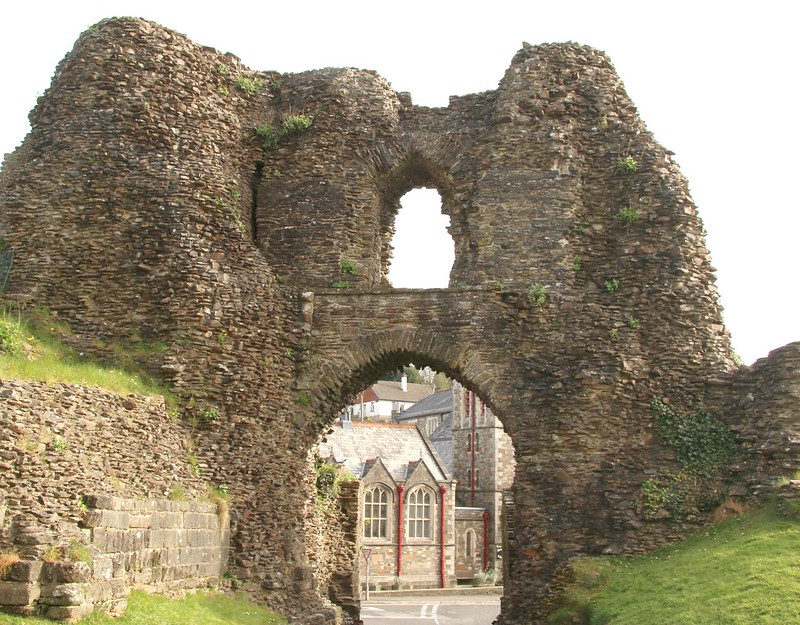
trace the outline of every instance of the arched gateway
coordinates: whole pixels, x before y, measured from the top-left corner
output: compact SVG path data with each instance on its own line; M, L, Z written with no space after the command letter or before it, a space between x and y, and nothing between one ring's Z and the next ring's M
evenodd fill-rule
M92 353L156 342L165 348L147 351L147 365L173 385L186 412L202 418L192 435L203 478L227 485L233 495L230 567L250 591L293 613L313 611L330 594L357 612L357 600L329 591L352 586L353 554L335 554L314 514L309 454L349 396L388 370L412 360L456 376L491 407L513 440L517 462L502 623L543 622L542 602L558 569L576 554L641 552L688 528L685 517L650 518L641 506L642 482L676 461L653 434L650 399L691 397L725 409L756 389L773 365L735 374L700 220L678 167L644 127L605 54L575 44L523 46L494 91L452 98L447 109L420 108L371 71L328 69L288 75L251 71L233 57L196 45L177 33L138 19L114 19L81 35L31 116L33 132L4 164L0 180L0 232L16 252L7 292L50 308L74 327L73 341ZM393 222L401 195L417 186L437 188L457 253L448 290L394 291L386 282ZM761 429L780 437L791 428L779 407L785 387L755 393L765 407ZM738 432L746 431L749 411L724 413ZM781 351L783 362L797 362L797 347Z

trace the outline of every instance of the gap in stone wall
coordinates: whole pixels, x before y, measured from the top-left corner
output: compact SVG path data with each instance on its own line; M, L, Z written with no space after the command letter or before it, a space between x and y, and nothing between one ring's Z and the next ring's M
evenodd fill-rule
M401 198L401 207L396 217L394 235L392 239L393 255L388 274L388 279L394 288L446 288L449 284L449 277L455 256L453 239L448 232L450 217L442 213L442 200L437 190L428 188L417 188L408 192Z

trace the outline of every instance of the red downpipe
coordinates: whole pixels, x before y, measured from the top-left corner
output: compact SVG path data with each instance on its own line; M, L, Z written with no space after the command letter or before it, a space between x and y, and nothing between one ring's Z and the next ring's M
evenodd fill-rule
M397 547L397 576L399 580L401 574L402 564L402 546L403 524L403 501L404 485L398 485L398 498L399 502L398 509Z
M470 486L471 492L470 505L474 507L475 503L475 431L476 427L475 414L475 396L473 392L469 391L470 395L469 397L468 408L471 414L471 442L470 446L471 450L471 459Z
M483 533L484 537L483 546L483 571L485 572L488 568L488 559L489 517L489 513L486 511L484 511L483 516Z
M446 488L444 485L440 485L441 502L440 509L440 535L441 537L440 564L441 588L446 588L445 556L445 540L446 536L445 527L445 500Z

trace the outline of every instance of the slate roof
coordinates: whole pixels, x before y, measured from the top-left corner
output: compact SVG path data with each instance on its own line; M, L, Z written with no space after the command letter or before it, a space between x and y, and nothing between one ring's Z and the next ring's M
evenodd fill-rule
M376 458L380 459L389 473L396 482L404 483L409 472L420 460L424 462L437 481L448 481L452 478L429 440L415 425L353 422L351 428L343 429L339 423L334 425L334 431L326 436L325 440L320 444L320 455L324 458L331 457L356 476L363 477Z
M454 444L452 426L452 415L450 414L444 417L442 421L434 430L431 434L430 438L440 458L449 472L453 473Z
M380 380L374 384L371 388L379 400L389 401L418 402L433 393L432 387L428 385L415 383L407 383L407 391L403 392L400 381L390 381Z
M397 421L402 422L408 419L419 418L430 415L451 413L453 408L453 393L451 388L433 393L420 401L397 416Z

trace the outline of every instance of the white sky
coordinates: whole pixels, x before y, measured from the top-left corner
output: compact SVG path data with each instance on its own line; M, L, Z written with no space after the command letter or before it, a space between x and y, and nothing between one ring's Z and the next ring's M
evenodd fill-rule
M800 56L794 3L784 0L741 1L598 2L570 1L542 3L499 0L479 4L448 0L259 2L179 2L143 0L63 1L6 2L0 10L0 79L0 153L11 152L28 131L27 114L48 85L57 62L69 51L80 32L102 18L127 14L146 18L187 34L194 41L236 54L252 69L291 72L327 66L350 66L376 70L399 91L411 91L415 104L446 106L448 96L494 89L522 42L576 41L607 51L648 127L665 147L675 152L706 225L727 324L736 350L748 363L783 344L800 339L797 242L800 219L793 181L800 170L798 108L795 96ZM436 244L416 245L417 250L435 250Z

